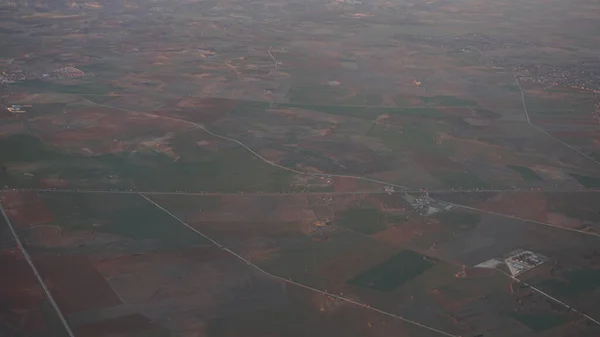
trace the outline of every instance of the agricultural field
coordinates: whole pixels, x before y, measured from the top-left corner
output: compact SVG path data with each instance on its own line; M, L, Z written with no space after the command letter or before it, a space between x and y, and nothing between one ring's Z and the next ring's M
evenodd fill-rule
M3 308L0 314L1 323L0 334L7 336L22 335L20 334L48 337L54 336L61 337L66 337L68 334L51 304L45 296L44 292L22 253L18 248L12 236L5 220L1 218L0 223L0 265L10 272L3 275L0 296ZM13 310L5 310L11 308Z
M139 0L51 1L24 0L0 2L0 271L0 337L296 337L313 336L388 337L599 337L600 331L600 78L598 71L600 3L590 0L412 0L240 1Z
M531 191L505 191L501 193L480 193L477 199L468 199L457 194L436 194L437 199L454 202L484 210L497 213L505 213L524 219L540 222L567 229L574 229L595 234L600 233L600 215L597 208L600 197L597 193L581 191L573 192L557 192L547 193L537 190Z

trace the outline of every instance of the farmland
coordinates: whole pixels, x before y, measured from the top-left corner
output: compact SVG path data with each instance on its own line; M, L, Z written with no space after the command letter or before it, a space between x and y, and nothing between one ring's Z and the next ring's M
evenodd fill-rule
M359 287L366 287L381 291L391 291L400 285L425 271L435 264L435 262L425 260L422 256L410 251L402 251L397 254L382 264L376 266L371 269L360 274L348 282Z
M598 72L600 4L591 0L319 1L273 1L103 0L79 2L22 0L0 3L0 270L0 335L27 337L266 337L340 336L373 337L600 337L600 76Z

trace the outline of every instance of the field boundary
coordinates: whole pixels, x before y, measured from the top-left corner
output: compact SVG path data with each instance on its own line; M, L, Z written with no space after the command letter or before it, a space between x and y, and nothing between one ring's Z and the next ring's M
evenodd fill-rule
M153 114L148 112L138 111L130 109L108 105L97 103L86 99L90 104L104 107L143 115L155 118L161 118L176 121L194 126L215 137L232 142L237 144L267 164L296 174L315 177L328 177L351 178L364 181L372 182L384 185L391 186L401 189L399 192L407 192L416 190L409 187L380 180L358 176L321 173L310 173L297 170L275 163L265 158L239 140L217 134L207 129L204 125L183 119ZM562 227L543 222L518 217L502 213L498 213L458 204L448 202L448 204L461 208L505 217L543 225L556 229L567 230L593 236L600 237L600 234ZM586 155L559 139L553 136L530 122L528 112L524 104L526 116L529 124L540 131L566 145L573 150L587 157ZM525 104L525 95L521 88L522 103ZM520 88L520 83L516 77L515 79ZM456 192L466 192L463 190L457 189ZM139 190L131 193L142 193ZM592 159L595 163L600 163ZM511 191L516 191L512 188ZM585 191L585 189L580 190Z
M530 117L527 106L525 97L525 93L521 85L518 77L515 78L516 83L521 93L521 98L523 107L523 111L525 112L527 123L532 127L544 134L574 151L596 164L600 165L600 161L598 161L579 150L557 137L551 134L544 129L532 123Z
M586 314L580 311L565 303L543 291L537 288L526 282L519 279L515 276L509 274L499 269L495 269L497 270L511 279L520 284L522 284L540 294L563 306L571 311L575 312L575 313L584 317L597 325L600 325L600 322Z
M387 194L410 193L422 193L426 192L431 193L449 194L472 193L503 193L507 192L520 193L599 193L600 188L574 189L550 189L546 190L524 189L466 189L462 190L456 189L438 189L414 188L398 191L373 190L355 191L343 191L281 192L218 192L204 191L198 192L176 191L147 191L128 189L86 189L38 188L1 188L0 192L8 192L12 191L25 192L46 192L69 193L103 193L126 194L135 194L139 193L159 195L192 195L205 196L234 195L241 194L251 196L271 196L294 195L337 195L360 194Z
M300 283L272 274L256 265L218 242L200 231L191 226L181 219L154 201L140 192L139 195L170 216L197 234L207 239L221 249L243 262L250 267L269 277L306 289L349 303L389 316L434 332L450 337L459 337L461 336L448 333L403 317L380 309L374 308L366 304L349 299L339 295L334 294Z
M45 294L58 316L60 320L66 331L70 337L75 337L68 323L45 283L43 279L34 264L29 254L24 247L9 218L5 212L4 209L0 201L0 211L12 235L16 242L19 249L32 270L36 278L43 290Z
M256 196L289 196L294 195L298 196L309 195L352 195L389 194L389 192L381 191L334 192L325 192L271 193L247 193L241 192L225 193L209 192L205 193L201 192L175 192L153 191L115 190L89 190L77 189L73 190L63 189L0 189L0 192L9 192L13 191L24 192L43 192L66 193L82 193L131 194L162 195L204 196L221 196L225 195ZM450 202L445 202L448 204L458 208L462 208L481 213L484 213L541 225L556 229L569 231L592 236L600 237L600 233L585 231L567 227L563 227L540 221L520 217L508 214L490 211L478 208ZM419 193L424 191L422 189L403 190L391 193ZM600 192L600 190L568 190L564 191L553 191L557 193L566 192ZM476 190L470 191L466 190L456 190L455 193L463 193L467 192L476 193L490 192L490 190ZM491 192L521 192L510 188L509 190L494 190ZM539 191L529 191L533 193ZM428 192L435 192L435 190L431 191Z
M522 284L531 289L559 304L572 311L586 318L596 324L600 326L600 322L586 314L563 302L543 291L537 288L526 282L519 279L514 275L509 274L498 268L493 268L493 270L498 272L503 275L504 275L518 283ZM426 252L412 248L408 248L400 244L388 243L392 246L415 252L415 253L430 257L435 258L434 256L429 256ZM349 228L340 226L343 230L348 231L366 238L379 242L378 240L369 235L353 230ZM464 267L464 265L455 261L451 261L447 259L441 259L441 260L454 266L458 268Z

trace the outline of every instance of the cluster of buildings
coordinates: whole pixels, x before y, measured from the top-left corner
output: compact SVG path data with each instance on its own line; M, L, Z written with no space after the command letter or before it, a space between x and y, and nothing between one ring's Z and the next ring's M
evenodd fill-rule
M30 80L38 78L39 77L34 74L30 73L20 70L15 70L17 71L5 72L0 73L0 84L7 84L14 83L19 81Z
M446 210L449 210L453 208L453 206L449 204L443 202L437 201L430 197L428 193L424 192L421 196L417 197L412 196L408 194L405 194L404 198L420 215L427 216Z
M524 80L549 86L556 86L567 87L600 93L600 72L596 69L591 69L585 66L568 66L558 67L547 65L537 65L518 65L517 70L529 74L529 76L520 78Z
M472 49L480 52L499 49L506 49L522 47L529 47L537 44L532 41L517 40L512 38L475 33L470 33L468 34L462 34L449 37L435 36L424 37L418 36L413 36L409 38L412 40L422 42L427 42L434 43L438 45L455 47L460 50L470 50Z
M77 78L82 77L86 75L86 73L76 68L72 67L64 67L55 70L51 73L42 75L45 77L49 77L55 79L73 78Z
M7 71L0 73L0 84L8 84L17 82L21 81L41 79L56 79L77 78L82 77L86 75L86 73L76 68L72 67L64 67L55 70L49 73L36 73L28 72L23 70L19 70Z
M5 107L8 108L6 109L13 113L23 113L27 112L23 109L27 108L31 108L33 106L29 105L24 105L15 104Z
M517 250L507 254L508 257L502 260L501 258L494 258L483 262L474 266L477 268L488 268L493 269L505 265L508 269L513 277L514 277L534 268L543 264L549 260L546 256L525 250Z
M516 276L526 271L534 268L544 263L548 260L545 256L528 251L523 251L521 250L510 253L512 254L504 260L507 266L512 275L512 276Z

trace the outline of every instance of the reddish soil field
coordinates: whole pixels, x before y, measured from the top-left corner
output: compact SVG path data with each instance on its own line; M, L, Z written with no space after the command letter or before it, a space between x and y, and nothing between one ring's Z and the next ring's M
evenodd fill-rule
M427 171L447 170L455 169L456 170L464 170L464 167L458 163L449 159L449 158L437 155L434 155L421 152L416 152L413 156L417 163Z
M114 138L114 137L118 130L114 127L108 126L94 126L89 128L81 129L66 130L57 132L43 138L43 141L56 145L64 144L68 144L76 140L90 140L104 138Z
M396 227L392 227L386 230L377 233L371 236L375 239L395 245L402 245L423 234L420 229L424 227L424 220L421 218L416 218L402 224L402 225Z
M587 131L589 132L581 131L552 131L553 135L562 139L566 138L583 139L592 139L596 138L597 134L597 132L593 131Z
M166 252L156 251L138 255L125 255L115 258L99 260L94 262L95 268L108 278L126 273L132 271L134 266L137 268L144 268L149 267L154 264L158 265L157 261L163 261L168 260L172 261L189 259L189 262L199 263L208 262L226 257L226 253L212 246L199 246L180 251Z
M0 109L0 118L4 119L4 120L12 118L16 117L15 116L15 114L11 112L6 109Z
M335 193L336 192L352 192L356 191L356 180L357 179L353 178L333 177L332 179Z
M74 334L79 337L103 337L140 336L138 337L151 336L156 337L169 335L166 330L146 317L139 314L134 314L112 319L81 325L75 328Z
M186 98L177 103L178 110L168 110L152 112L153 114L195 122L205 124L211 124L217 120L226 118L230 112L234 110L240 103L239 101L222 98Z
M141 133L146 133L151 130L156 136L164 134L170 131L177 131L187 126L183 122L142 114L129 113L118 110L112 110L99 112L87 110L83 111L72 112L74 121L94 126L74 129L64 129L50 134L45 133L42 141L58 146L69 146L78 141L86 142L87 147L90 140L103 140L104 147L114 147L113 139L124 140L130 139L136 137L136 130L140 130ZM95 147L103 146L99 144Z
M373 200L377 203L379 208L389 211L397 211L406 212L412 209L411 208L410 204L404 199L402 194L398 193L392 194L374 194L369 197L369 199Z
M12 224L17 227L24 228L29 228L36 225L53 221L55 219L53 214L44 201L40 197L38 193L32 192L4 191L0 197L0 199L7 214L11 219Z
M79 256L55 256L36 259L35 263L48 285L57 303L65 314L69 314L75 312L117 305L121 303L118 297L112 290L109 285L98 271L94 267L87 257Z
M42 332L46 329L46 324L41 305L45 300L44 294L35 277L30 267L19 251L15 250L5 251L0 253L0 265L2 269L2 275L0 278L0 325L4 326L13 331L19 331L28 334L34 334Z
M472 109L463 107L436 107L436 109L438 109L442 111L444 115L451 115L463 117L467 117L475 115L475 113Z
M546 198L542 193L503 193L476 206L477 207L485 210L497 212L508 213L516 216L534 220L543 221L547 221Z
M63 188L68 186L68 182L62 179L54 178L42 178L39 180L39 184L40 188Z

